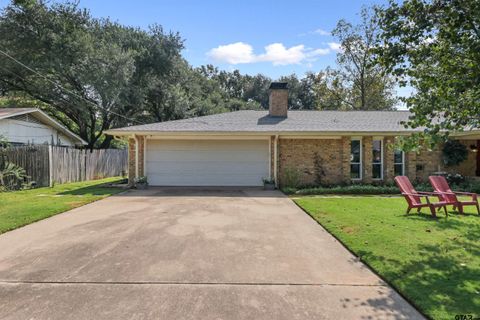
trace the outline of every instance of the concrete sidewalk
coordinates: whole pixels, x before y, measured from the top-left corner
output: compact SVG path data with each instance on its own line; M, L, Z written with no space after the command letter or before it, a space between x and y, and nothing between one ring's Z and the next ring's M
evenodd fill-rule
M142 319L146 318L189 319L423 319L420 314L344 248L338 242L291 201L279 192L254 189L207 189L154 188L144 191L133 191L103 200L4 234L0 236L0 319L32 318L37 319Z

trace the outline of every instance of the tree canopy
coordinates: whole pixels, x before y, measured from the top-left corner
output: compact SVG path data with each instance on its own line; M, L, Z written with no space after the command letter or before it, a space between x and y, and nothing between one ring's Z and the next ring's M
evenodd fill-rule
M343 19L338 22L331 34L339 39L341 45L337 57L337 68L328 68L319 74L318 81L318 104L321 109L362 110L392 110L397 102L394 89L395 83L393 79L382 65L376 63L373 49L377 47L379 42L379 27L374 11L370 8L363 8L360 15L361 20L359 24L354 25Z
M160 25L153 25L147 30L125 26L107 19L93 18L87 9L81 9L76 2L51 3L43 0L16 0L6 7L0 16L0 96L0 105L37 105L87 142L89 148L105 148L112 145L112 138L103 134L104 130L129 125L165 121L237 110L252 109L256 110L268 108L268 88L272 79L262 74L244 75L237 70L225 71L208 64L194 69L182 56L183 40L178 33L165 31ZM291 109L340 109L344 110L391 109L394 103L390 78L384 74L383 68L372 64L372 54L370 50L376 40L377 25L366 13L361 25L355 27L342 19L333 33L340 40L343 49L338 52L338 68L308 73L302 77L292 74L278 78L289 83L289 105Z
M419 139L425 139L435 144L445 139L452 130L467 130L480 127L480 3L476 0L406 0L400 4L395 1L390 0L388 7L378 9L379 24L381 28L381 45L377 48L378 62L395 75L402 86L411 86L414 90L413 94L403 100L414 115L406 125L413 127L426 127L425 133L417 136L406 147L414 147Z
M164 32L160 26L152 26L148 32L120 25L107 19L93 19L88 12L71 3L55 3L50 6L40 1L26 4L12 4L6 7L4 13L0 18L0 47L4 54L0 62L0 80L11 90L25 92L34 98L47 104L49 112L68 128L77 133L93 147L102 137L103 131L112 127L137 123L142 110L138 110L138 106L142 106L149 93L149 83L168 77L180 55L183 44L178 34ZM110 138L106 138L100 146L107 146Z

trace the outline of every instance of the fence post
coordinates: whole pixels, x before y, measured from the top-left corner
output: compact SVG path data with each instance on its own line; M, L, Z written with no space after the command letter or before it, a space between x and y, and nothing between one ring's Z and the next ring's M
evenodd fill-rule
M49 186L52 187L53 187L53 146L49 144L48 147L49 168Z
M84 181L87 181L88 180L87 175L87 149L85 149L84 152L83 163L84 161Z

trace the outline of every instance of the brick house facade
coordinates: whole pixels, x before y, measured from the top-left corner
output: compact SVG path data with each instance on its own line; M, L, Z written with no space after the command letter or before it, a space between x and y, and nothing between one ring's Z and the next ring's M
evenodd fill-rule
M395 175L406 175L413 181L428 181L428 176L438 172L459 173L467 177L480 176L480 131L476 130L460 135L450 134L468 148L468 158L458 166L447 167L443 164L441 146L433 151L401 153L393 149L396 137L408 135L416 131L403 127L402 122L408 119L411 113L404 111L288 111L288 91L285 83L275 83L271 86L269 111L241 111L111 130L106 133L129 139L129 179L132 183L136 177L156 175L154 180L162 186L162 177L168 176L169 183L176 183L175 174L181 182L189 175L193 177L186 185L202 182L206 173L218 177L219 185L236 183L231 179L237 179L241 182L243 176L258 175L253 181L256 186L263 179L272 179L281 187L293 176L300 185L365 183L370 184L392 183ZM236 152L235 144L239 149L246 148L245 153ZM163 149L161 141L169 141ZM216 179L211 179L210 183L214 184ZM237 166L242 166L240 173Z
M349 136L341 137L334 137L326 139L295 139L289 138L285 139L279 138L277 144L277 150L275 150L275 136L270 136L270 143L271 160L270 165L272 174L278 168L277 177L278 183L282 186L287 170L294 171L298 176L300 185L314 185L318 183L316 176L316 158L321 163L320 167L324 173L321 182L329 185L359 183L392 183L394 176L394 152L391 148L394 142L394 137L387 137L379 138L371 136L355 137L362 141L362 179L352 179L350 174L351 142L353 138ZM443 163L440 149L433 151L423 151L419 153L410 152L405 154L403 163L404 173L413 181L427 181L429 175L439 172L459 173L465 176L471 177L476 176L476 170L477 152L469 151L467 160L456 166L446 167ZM129 167L128 176L130 181L134 181L135 177L144 176L144 169L145 141L144 136L136 136L138 143L138 156L135 138L129 138ZM383 166L383 179L374 180L372 176L372 143L373 139L381 139L384 146L382 168ZM472 144L472 140L460 140L468 149Z

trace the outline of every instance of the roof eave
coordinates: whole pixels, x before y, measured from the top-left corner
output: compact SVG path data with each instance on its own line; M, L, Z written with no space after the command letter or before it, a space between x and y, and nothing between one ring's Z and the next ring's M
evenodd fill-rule
M31 108L33 109L22 110L17 112L11 113L1 116L0 115L0 120L3 119L12 118L10 117L26 114L31 113L36 111L39 109L35 109Z
M402 135L409 135L415 132L419 132L418 130L406 131L150 131L118 130L108 130L103 133L113 136L122 137L137 135L160 136L174 136L183 135L185 136L202 135L210 136L215 135L289 135L303 135L307 136L316 135L323 136L321 135L329 136L336 135L343 136L366 135L388 136L395 135L395 136Z

